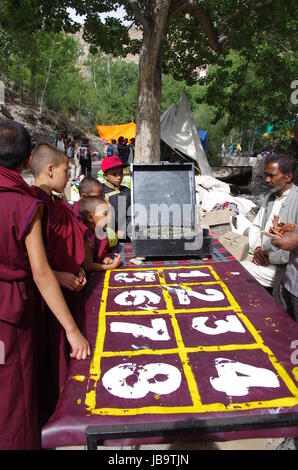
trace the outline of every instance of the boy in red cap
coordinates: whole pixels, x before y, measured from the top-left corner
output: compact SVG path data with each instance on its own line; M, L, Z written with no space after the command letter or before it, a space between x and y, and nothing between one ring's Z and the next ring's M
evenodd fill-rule
M103 197L110 203L114 210L115 220L115 228L119 241L126 242L129 235L131 216L130 218L131 195L130 189L122 185L123 175L123 169L125 165L123 163L117 156L110 156L105 158L101 164L101 168L103 172L106 181L103 184Z

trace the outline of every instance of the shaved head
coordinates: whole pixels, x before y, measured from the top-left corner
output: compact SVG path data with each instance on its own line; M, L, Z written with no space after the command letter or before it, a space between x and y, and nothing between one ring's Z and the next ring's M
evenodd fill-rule
M20 124L14 121L8 120L0 120L0 165L9 169L15 169L28 161L31 153L31 140L28 131Z
M100 182L96 179L92 177L85 177L79 186L79 191L80 195L84 192L88 197L90 193L97 192L99 196L100 195L102 190L102 186Z
M30 164L30 168L34 176L39 176L46 167L51 164L55 167L57 167L64 163L68 159L65 155L54 147L48 144L41 144L33 151L32 156L32 160Z
M81 200L80 207L80 213L84 221L87 221L87 217L90 213L95 215L97 207L101 205L108 205L107 201L101 197L99 196L91 196Z

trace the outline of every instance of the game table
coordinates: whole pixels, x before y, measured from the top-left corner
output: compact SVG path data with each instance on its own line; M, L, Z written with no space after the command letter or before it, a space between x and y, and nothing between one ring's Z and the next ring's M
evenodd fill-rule
M138 267L128 261L132 257L130 244L123 245L123 266L116 270L90 275L82 313L82 327L92 346L91 358L85 361L71 361L68 377L54 413L42 431L42 444L44 448L85 445L92 450L98 445L130 445L192 441L216 441L262 437L298 437L298 326L274 300L226 250L215 239L212 259L151 260Z

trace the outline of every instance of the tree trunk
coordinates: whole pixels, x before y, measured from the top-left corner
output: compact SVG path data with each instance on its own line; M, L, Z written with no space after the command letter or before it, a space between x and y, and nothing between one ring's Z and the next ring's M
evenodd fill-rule
M162 79L162 51L167 28L168 19L171 0L155 0L150 12L146 13L146 18L143 25L144 33L139 65L138 94L138 105L136 113L136 130L135 163L148 163L160 160L160 117L161 101Z
M35 105L36 95L36 91L35 74L35 68L32 67L31 69L30 88L30 92L32 104Z
M48 70L44 87L42 91L42 92L40 107L38 119L39 117L39 120L43 113L43 109L45 100L45 96L49 79L51 71L53 60L54 59L53 55L50 59Z

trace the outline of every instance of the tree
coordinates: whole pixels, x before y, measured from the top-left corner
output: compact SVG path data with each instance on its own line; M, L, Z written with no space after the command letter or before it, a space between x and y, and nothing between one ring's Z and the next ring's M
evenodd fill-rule
M62 30L69 32L74 32L79 28L71 20L67 11L67 1L61 0L56 1L53 8L53 1L45 0L6 0L2 2L0 10L0 51L3 44L7 47L7 43L9 43L10 52L13 52L22 58L23 61L30 70L31 82L31 97L33 102L35 101L36 87L36 76L40 67L39 46L40 31L54 32L58 32ZM1 35L1 31L5 31L5 35Z
M233 95L237 100L237 91L246 70L251 69L251 64L261 64L256 58L261 57L272 75L272 83L278 71L275 67L279 60L281 65L287 49L295 51L294 39L297 26L296 15L296 2L292 0L125 0L118 1L106 0L58 0L54 3L48 0L28 0L20 1L5 0L4 11L0 10L0 28L5 22L1 21L6 16L9 31L16 30L22 31L28 37L41 28L56 30L60 29L71 30L74 26L69 17L67 7L74 7L78 14L87 14L84 26L84 36L95 52L99 46L106 54L121 56L139 51L140 55L136 120L137 125L136 160L147 162L158 160L159 156L162 72L170 72L175 79L182 79L191 85L197 78L196 67L206 64L217 64L219 74L225 77L225 70L228 66L228 54L232 51L236 52L243 62L233 76L236 81ZM108 18L104 24L99 13L115 11L119 6L123 6L127 13L126 19L142 30L143 37L141 41L129 39L128 27L118 19ZM269 53L266 41L274 42L277 55ZM24 8L20 8L20 4L25 2L28 7L22 19ZM34 63L30 74L34 78ZM264 105L268 106L268 100L263 100ZM230 104L235 106L231 98ZM296 80L295 76L288 79Z
M275 30L282 31L295 17L296 2L292 0L220 0L154 0L92 1L72 0L71 4L80 14L87 14L85 25L85 38L95 46L100 46L103 51L122 55L140 48L139 78L138 85L138 105L136 115L137 132L136 147L136 160L147 162L158 160L159 156L161 98L162 70L171 72L175 78L185 78L189 84L196 79L196 69L199 65L216 63L220 57L225 58L230 49L241 51L244 48L255 52L258 47L257 35L268 29L274 37ZM143 35L142 44L129 40L127 29L119 20L110 18L104 25L100 19L99 13L114 10L123 5L127 12L127 18L142 29Z

